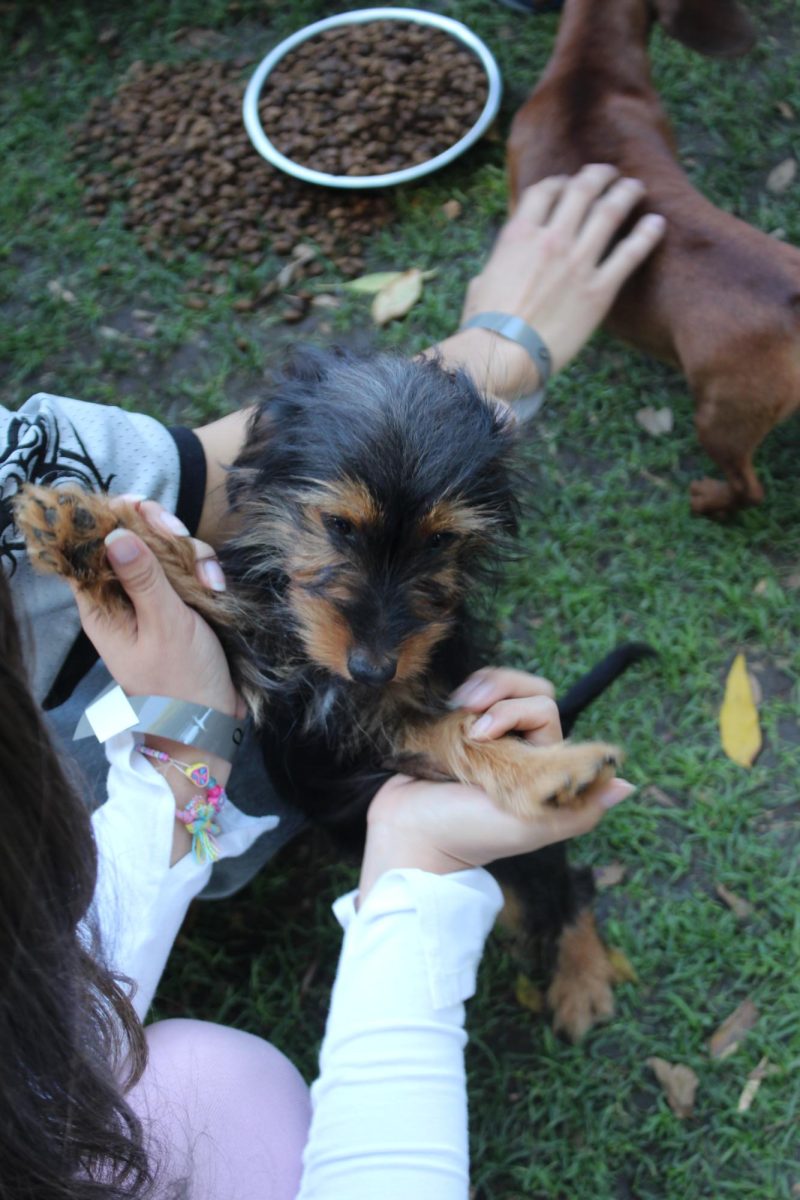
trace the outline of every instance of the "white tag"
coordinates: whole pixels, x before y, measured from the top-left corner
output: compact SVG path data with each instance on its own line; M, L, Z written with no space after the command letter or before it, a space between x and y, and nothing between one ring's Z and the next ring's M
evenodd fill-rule
M119 733L136 726L139 720L138 716L121 687L117 686L95 701L86 708L85 715L98 741L102 743Z

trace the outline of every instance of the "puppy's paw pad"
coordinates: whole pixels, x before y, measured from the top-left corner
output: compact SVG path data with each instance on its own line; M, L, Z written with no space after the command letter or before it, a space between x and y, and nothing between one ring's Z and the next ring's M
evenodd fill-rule
M57 489L26 485L14 500L15 520L25 539L30 559L39 570L55 572L82 582L91 580L103 569L105 554L103 539L118 523L104 497L97 497L72 488Z

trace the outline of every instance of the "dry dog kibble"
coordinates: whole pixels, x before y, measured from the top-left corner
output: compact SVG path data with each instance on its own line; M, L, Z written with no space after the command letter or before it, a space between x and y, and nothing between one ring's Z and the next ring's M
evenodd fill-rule
M429 160L449 148L471 129L486 103L487 83L483 67L473 53L441 30L404 21L384 20L329 30L301 44L282 59L266 81L259 104L263 129L278 150L294 161L328 174L354 176L387 174Z
M73 154L85 187L83 204L91 220L99 225L113 204L123 204L125 226L135 231L147 250L168 261L184 257L189 250L206 252L208 276L225 275L232 260L258 265L267 251L288 256L298 244L313 243L317 251L335 261L345 275L356 276L363 272L363 239L389 220L394 206L387 194L337 193L299 182L270 167L253 149L242 124L241 105L246 78L245 63L202 60L180 65L134 63L114 97L95 100L84 123L74 131ZM316 274L324 268L316 256L305 260L293 277Z

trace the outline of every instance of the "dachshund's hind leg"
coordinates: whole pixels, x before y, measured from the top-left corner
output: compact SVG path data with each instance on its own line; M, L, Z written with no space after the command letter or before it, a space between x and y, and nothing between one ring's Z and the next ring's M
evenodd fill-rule
M518 737L506 736L490 742L473 741L468 734L477 717L462 710L406 730L400 751L423 759L433 773L482 787L500 807L522 817L536 815L544 806L580 808L589 785L611 779L622 756L618 747L604 743L565 743L544 747L536 747Z

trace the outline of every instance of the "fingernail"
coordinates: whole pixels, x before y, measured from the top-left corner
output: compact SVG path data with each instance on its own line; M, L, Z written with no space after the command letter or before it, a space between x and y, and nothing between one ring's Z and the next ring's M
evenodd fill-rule
M113 564L125 565L134 561L140 555L140 546L136 537L127 530L120 528L110 531L104 540L108 555Z
M174 515L168 512L161 512L158 517L159 523L172 534L183 537L190 536L190 532L181 520Z
M470 732L472 737L481 737L487 735L491 729L493 724L493 718L487 714L483 714L473 725Z
M199 564L199 573L205 585L210 589L216 591L221 592L226 590L226 584L223 572L218 562L214 559L204 559Z
M666 226L666 220L661 214L647 214L642 220L643 227L653 231L661 230Z
M620 779L614 779L608 785L600 797L600 803L603 808L609 809L620 803L632 794L636 790L635 786L624 780Z
M114 498L128 502L133 504L140 503L147 499L145 495L134 493L124 493Z

